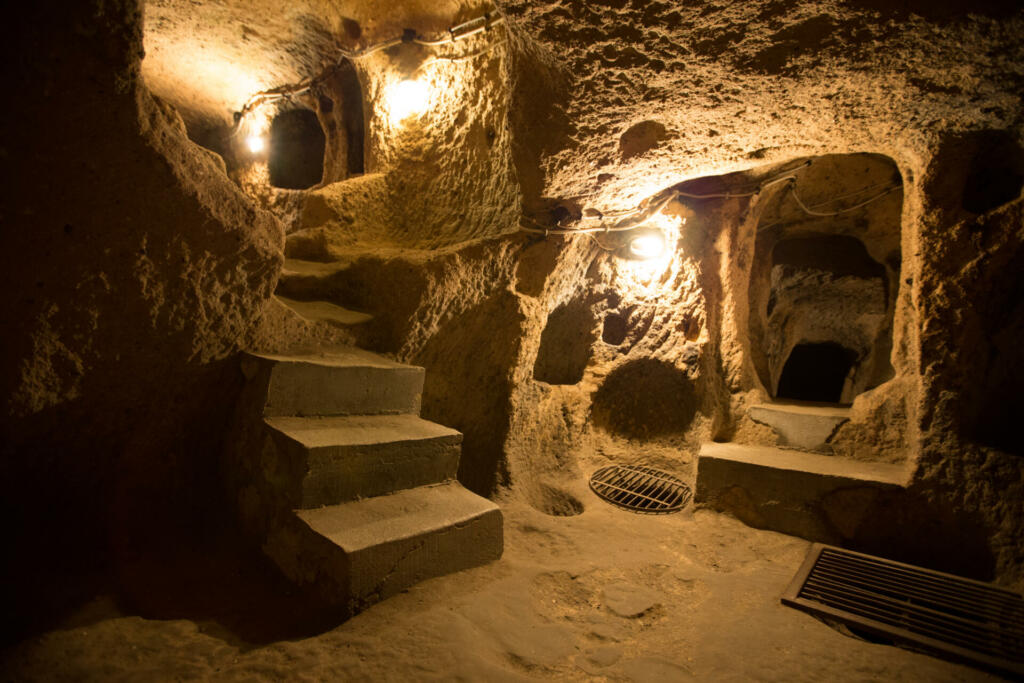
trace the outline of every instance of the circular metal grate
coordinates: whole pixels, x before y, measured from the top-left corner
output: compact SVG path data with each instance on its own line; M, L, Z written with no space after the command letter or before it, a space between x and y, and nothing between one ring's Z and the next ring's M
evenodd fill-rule
M689 501L692 494L690 488L678 478L668 473L650 467L635 465L611 465L599 469L591 476L590 487L601 498L615 505L632 511L644 513L667 513L680 511Z

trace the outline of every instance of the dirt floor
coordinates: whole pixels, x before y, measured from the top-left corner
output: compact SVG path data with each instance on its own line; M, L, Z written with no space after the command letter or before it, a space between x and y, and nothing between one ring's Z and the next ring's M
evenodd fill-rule
M810 544L797 538L751 529L730 518L701 510L661 516L639 515L609 506L588 492L582 495L584 513L569 517L548 516L516 502L505 503L505 556L495 564L427 581L343 623L318 614L273 577L257 558L242 559L237 550L223 546L126 571L122 598L99 597L68 618L62 626L23 641L3 654L3 680L47 680L438 680L501 681L546 678L578 680L647 681L699 680L704 681L990 681L986 674L892 646L867 642L841 633L810 616L780 605L779 597L803 559Z

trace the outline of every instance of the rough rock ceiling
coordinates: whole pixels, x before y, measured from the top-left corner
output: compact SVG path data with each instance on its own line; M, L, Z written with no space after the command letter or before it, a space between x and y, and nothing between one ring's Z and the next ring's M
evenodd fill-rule
M1002 129L1020 125L1024 82L1024 10L1019 2L880 2L876 0L802 0L798 2L707 0L685 2L504 0L502 6L523 34L534 37L552 60L567 65L571 76L563 97L564 142L543 160L546 196L579 198L583 207L624 208L665 187L688 178L737 170L806 154L865 151L886 153L904 164L931 144L932 132L988 127ZM639 125L647 125L647 145L628 144L623 134Z
M282 2L275 0L146 0L145 7L143 74L152 92L176 106L190 126L213 127L230 122L232 112L238 110L252 93L310 77L337 59L339 47L354 48L394 36L410 25L425 34L445 29L454 21L475 10L479 3L456 0L293 0Z
M1024 75L1024 8L1012 1L949 2L850 0L649 2L645 0L498 0L496 4L508 16L519 54L513 111L516 144L529 150L516 164L528 210L543 196L602 211L629 209L659 190L691 178L734 171L801 156L866 151L886 154L905 168L943 132L1019 128L1023 120ZM252 93L309 77L337 59L339 47L356 48L397 36L405 26L433 36L493 5L483 0L299 0L282 4L269 0L146 0L144 75L152 91L177 107L193 132L225 125Z

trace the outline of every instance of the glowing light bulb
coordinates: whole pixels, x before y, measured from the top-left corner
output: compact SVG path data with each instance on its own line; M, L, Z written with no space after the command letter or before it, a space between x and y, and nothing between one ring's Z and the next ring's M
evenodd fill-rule
M629 252L632 257L643 260L647 260L656 258L662 255L665 249L665 241L664 234L659 231L650 231L638 235L632 238L629 243Z
M265 149L266 143L264 137L260 135L251 135L246 138L246 144L249 150L253 154L259 154Z
M384 97L388 112L392 122L400 122L413 116L421 114L426 110L429 100L430 92L427 84L417 80L403 80L391 84L385 88Z

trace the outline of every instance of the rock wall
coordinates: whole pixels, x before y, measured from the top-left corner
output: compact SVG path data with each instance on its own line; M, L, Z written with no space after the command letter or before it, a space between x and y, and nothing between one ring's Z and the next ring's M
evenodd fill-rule
M536 39L530 53L548 82L562 84L556 100L534 103L533 112L548 112L549 129L535 147L540 181L525 187L524 205L540 222L629 210L656 192L685 180L818 155L869 152L894 159L904 183L899 252L903 255L893 309L893 380L855 404L848 451L865 457L864 443L877 442L888 459L898 449L913 463L918 507L914 513L891 511L890 526L917 529L938 553L975 555L979 562L963 570L1021 580L1020 545L1024 524L1018 505L1022 465L1011 426L1019 412L1010 396L1020 391L1019 354L1006 345L1020 324L1020 307L1009 299L1017 291L1020 223L1022 110L1019 97L1024 81L1024 18L1020 7L1008 2L886 4L853 0L841 3L607 2L510 2L502 3L520 34ZM742 271L750 268L750 244L759 209L726 199L707 205L691 224L716 244L697 259L704 303L685 313L703 312L709 337L699 356L722 380L704 391L733 396L724 402L708 397L717 436L728 437L749 426L737 421L757 376L744 349L749 303ZM684 335L676 332L657 345L661 349L685 347ZM820 186L824 197L837 188Z
M30 580L5 582L20 600L33 601L45 575L63 571L77 574L112 546L127 552L139 541L154 541L166 522L199 524L215 500L217 455L230 407L240 387L229 363L274 287L281 264L282 231L277 219L258 209L228 180L220 159L190 142L176 113L149 95L138 74L142 56L141 9L136 1L38 4L16 10L14 36L4 44L11 88L31 95L7 111L2 154L18 168L2 183L2 283L7 294L0 305L3 334L0 374L3 515L10 571L25 571Z
M623 235L560 238L517 234L521 209L538 225L572 227L622 215L667 188L728 193L804 157L867 152L892 158L902 180L898 285L890 291L893 378L855 402L847 443L853 457L872 457L866 444L885 443L885 459L906 459L914 469L915 509L879 509L876 523L936 541L936 554L958 543L981 562L961 568L1014 583L1024 577L1024 510L1019 425L1022 234L1024 19L1020 9L993 2L972 3L971 14L943 3L771 2L504 1L509 43L465 60L427 67L439 92L428 119L401 129L385 121L382 92L405 64L382 59L355 66L366 99L367 174L306 192L245 197L216 157L189 142L175 113L152 97L140 79L141 17L138 3L125 1L18 10L19 38L5 45L16 92L33 93L12 110L4 157L20 164L3 190L3 304L3 511L27 564L49 556L57 566L83 550L134 538L161 517L202 519L216 499L216 456L241 380L233 361L236 350L354 342L427 367L423 415L466 432L461 478L477 492L519 496L553 516L582 510L581 477L600 464L641 459L686 473L701 441L757 429L742 420L745 405L765 395L749 352L750 284L758 225L773 209L768 196L666 204L660 219L670 239L668 256L649 265L623 258ZM298 321L271 299L284 254L325 265L324 296L375 316L365 328L336 333ZM409 10L435 32L476 11L464 3L430 11L419 2ZM336 38L353 30L342 7L322 20ZM826 200L835 189L822 179L808 187ZM889 249L871 257L888 267ZM272 204L281 220L257 207Z

